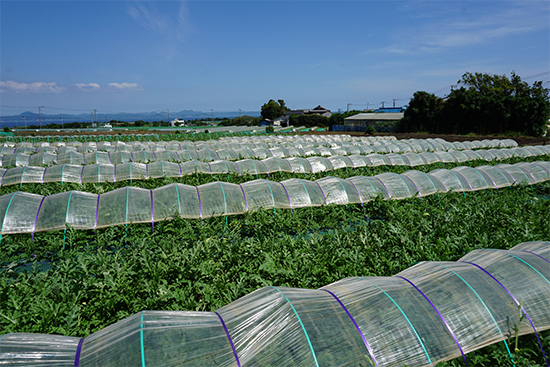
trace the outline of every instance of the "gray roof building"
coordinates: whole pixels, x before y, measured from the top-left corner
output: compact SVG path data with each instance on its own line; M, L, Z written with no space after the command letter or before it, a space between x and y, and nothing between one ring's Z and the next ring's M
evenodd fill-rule
M404 117L404 113L361 113L351 116L347 117L343 120L345 125L362 125L364 126L368 124L373 124L379 122L395 122L400 120Z
M286 118L292 114L300 115L305 114L316 114L328 117L332 116L332 112L328 109L320 105L318 105L318 106L312 109L306 109L290 110L285 113Z

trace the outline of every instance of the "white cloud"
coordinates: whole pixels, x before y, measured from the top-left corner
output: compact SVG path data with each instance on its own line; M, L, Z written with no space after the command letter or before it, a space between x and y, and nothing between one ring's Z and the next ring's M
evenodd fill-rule
M158 36L156 41L153 47L158 50L157 54L162 55L163 62L169 62L181 56L181 49L180 44L188 38L188 35L195 32L189 19L189 13L186 5L184 1L178 1L179 7L175 10L171 11L159 10L155 2L135 1L133 5L128 6L127 12L138 24L147 29L153 34ZM162 2L164 8L168 4L172 7L172 2Z
M183 1L180 1L179 7L177 12L163 12L158 10L154 2L148 2L136 1L133 6L129 6L127 12L132 18L142 26L150 30L151 32L163 35L176 40L182 41L192 29L190 25L188 10Z
M463 47L479 44L484 44L508 37L548 29L548 6L546 2L534 1L532 2L495 2L498 6L484 12L473 12L457 16L452 10L446 9L446 14L442 11L437 12L439 16L426 21L423 25L410 29L403 29L396 37L396 42L383 48L368 50L362 54L380 53L401 54L420 54L437 52L443 49ZM500 6L504 4L509 6Z
M87 84L81 83L74 84L78 90L85 91L93 91L98 90L101 88L99 84L95 83L89 83Z
M0 82L0 91L3 92L28 93L57 94L67 91L81 91L85 92L106 90L107 91L140 91L145 89L136 83L110 83L103 87L97 83L78 83L70 85L58 85L54 82L48 83L42 82L24 83L20 83L13 81L6 81L4 82Z
M143 87L139 85L136 83L129 83L123 82L125 83L110 83L106 85L111 89L118 90L123 90L134 91L143 90Z
M57 94L63 92L65 89L65 87L59 86L54 82L48 83L44 82L24 83L20 83L13 81L6 81L4 82L0 82L0 91L4 92L27 93L52 93Z

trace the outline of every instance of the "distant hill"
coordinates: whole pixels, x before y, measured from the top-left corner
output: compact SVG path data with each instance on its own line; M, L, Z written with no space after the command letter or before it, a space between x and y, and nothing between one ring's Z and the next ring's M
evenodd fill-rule
M150 112L124 113L102 114L96 114L97 119L101 118L101 122L114 120L130 122L141 120L150 122L155 121L168 121L168 115L167 111L152 111ZM1 116L2 127L9 126L7 127L24 126L26 121L27 126L39 124L39 114L34 112L26 111L18 115ZM41 113L42 125L53 123L70 122L92 122L92 117L90 113L80 114L49 114ZM176 111L170 113L170 120L177 118L187 120L203 119L213 117L211 112L196 111L190 110ZM214 111L213 116L216 120L224 117L231 118L237 117L241 115L247 115L255 117L260 117L260 111Z

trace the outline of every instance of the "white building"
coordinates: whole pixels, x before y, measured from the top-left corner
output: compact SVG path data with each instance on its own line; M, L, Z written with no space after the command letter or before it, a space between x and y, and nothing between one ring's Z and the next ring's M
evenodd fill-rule
M176 118L170 122L170 124L172 127L179 126L185 126L185 120ZM179 123L177 126L176 123Z

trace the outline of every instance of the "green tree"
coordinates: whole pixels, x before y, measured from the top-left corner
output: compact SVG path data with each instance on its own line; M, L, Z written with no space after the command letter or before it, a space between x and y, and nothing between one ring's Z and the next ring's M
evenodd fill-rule
M352 111L348 111L341 113L334 113L330 116L329 120L328 125L332 126L335 125L344 125L344 119L347 117L355 115L360 113L364 113L366 111L354 110L350 110Z
M523 80L513 71L509 79L506 75L494 75L478 73L465 73L459 82L462 87L452 92L443 111L442 118L455 119L454 128L463 132L473 132L482 134L499 133L507 133L511 132L534 136L542 135L550 113L549 89L542 87L542 81L537 81L531 86ZM457 125L456 119L462 119L460 130Z
M453 90L445 101L432 94L424 92L416 92L411 100L403 118L398 125L401 132L425 131L435 133L448 133L465 134L469 133L486 134L500 134L517 133L533 136L540 136L544 131L550 112L549 90L542 87L542 82L538 81L531 86L525 82L516 74L512 71L510 79L505 75L496 75L477 73L465 73L458 82L460 88Z
M261 107L261 116L266 119L274 119L279 117L285 115L285 113L288 109L286 108L284 100L280 99L277 102L271 99Z
M289 126L298 126L299 122L298 115L294 114L290 114L292 115L289 115Z
M423 91L416 91L407 108L404 113L404 117L400 121L398 125L399 132L420 132L424 131L435 132L439 132L440 127L437 122L437 115L443 103L443 99L439 98L433 94Z
M328 126L330 122L328 117L315 114L303 114L298 116L297 117L297 123L296 125L300 126L311 127L315 126L320 127L324 127Z
M219 125L226 126L249 126L258 125L262 118L258 117L254 117L247 115L243 115L245 116L241 116L233 118L234 119L226 120L222 121Z

